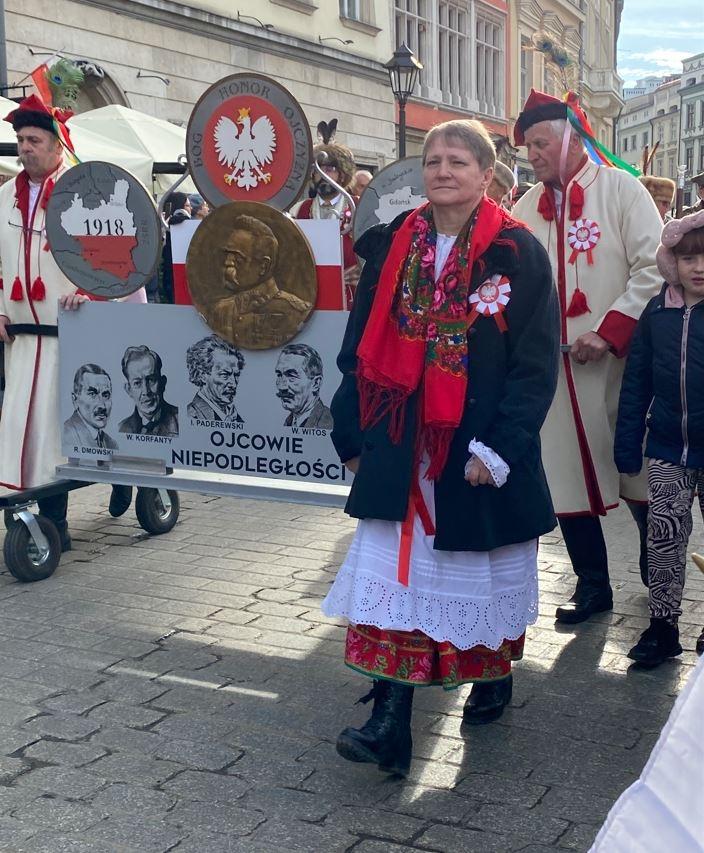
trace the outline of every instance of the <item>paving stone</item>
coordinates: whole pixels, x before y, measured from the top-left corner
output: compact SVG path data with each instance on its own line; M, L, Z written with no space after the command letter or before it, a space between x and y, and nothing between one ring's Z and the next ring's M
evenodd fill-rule
M98 746L89 744L75 744L42 739L25 749L24 756L31 760L71 767L82 767L107 754L106 750Z
M99 727L97 723L76 715L48 714L43 714L25 724L21 729L29 735L35 735L39 738L46 735L60 740L71 741L82 739L98 731Z
M164 853L172 848L188 834L174 825L151 815L142 817L131 815L113 815L85 832L85 840L91 843L104 843L119 851L121 845L129 844L129 847L146 853Z
M266 822L267 818L265 813L256 809L242 808L221 803L194 802L187 800L181 800L166 816L167 821L180 829L189 830L194 829L230 834L236 836L250 836L257 827Z
M72 832L85 830L96 824L107 816L106 812L100 810L81 803L71 802L53 797L41 796L29 804L13 811L12 816L29 825L33 824L50 827L52 831L65 832Z
M91 795L104 786L105 781L97 776L71 768L55 767L38 767L18 777L14 784L17 788L32 789L56 796L74 799L80 799Z
M11 848L11 853L116 853L116 848L104 843L88 840L81 834L68 835L42 831L37 834ZM134 848L120 847L120 853L130 853Z
M464 777L454 790L458 793L486 803L504 803L530 809L543 798L548 790L546 787L523 781L518 785L497 777L479 773L470 773Z
M137 785L122 783L115 783L97 793L91 800L91 804L94 809L111 814L125 814L146 815L163 814L173 808L176 799L164 792Z
M225 717L220 718L215 716L207 717L189 714L173 714L162 721L152 728L153 732L164 738L169 738L180 740L202 741L210 744L213 739L221 739L234 731L237 727L232 719Z
M565 831L569 825L567 821L542 815L537 815L530 811L522 808L514 808L508 809L502 804L490 804L481 806L477 812L466 818L465 824L470 827L492 832L499 826L505 836L544 843L554 843Z
M579 823L573 825L569 829L559 840L559 847L582 851L590 849L599 830L601 824L594 825L594 824Z
M300 821L292 820L280 821L272 818L264 823L250 835L252 841L265 847L268 845L270 850L277 850L281 847L291 851L300 851L300 853L310 853L310 851L324 850L328 853L345 853L357 839L341 827L335 826L319 826Z
M103 703L104 700L87 691L69 691L56 694L40 701L42 711L47 710L69 714L82 714L90 710Z
M121 726L111 725L102 727L91 739L91 743L103 747L108 751L117 752L121 751L138 753L146 755L153 754L163 743L163 739L150 731L143 731Z
M344 806L330 811L325 821L325 826L339 826L344 828L354 835L368 836L400 842L409 841L417 835L429 824L426 820L396 813L386 810L361 807Z
M20 775L28 770L30 766L28 762L20 758L0 756L0 785L8 785Z
M312 823L319 822L330 815L334 808L332 802L317 795L303 791L286 788L267 787L250 790L240 801L242 808L253 809L260 811L269 816L288 817L306 821Z
M103 701L104 702L90 711L87 718L92 722L96 722L100 724L114 724L137 728L142 728L164 719L165 713L161 711L157 711L147 707L130 705L119 702Z
M0 817L0 850L16 850L18 845L33 834L34 830L26 824L20 821L10 817Z
M447 853L506 853L510 848L510 843L506 836L502 836L491 832L465 829L456 826L440 825L435 825L414 839L414 843L422 848L437 850Z
M37 709L28 705L0 699L0 720L4 726L14 726L22 723L28 720L37 714Z
M380 801L379 807L397 813L410 815L431 821L449 822L457 825L465 817L476 812L478 808L478 804L467 798L450 791L420 786L414 782L409 783L398 782L387 786L386 796Z
M92 764L87 770L92 774L111 781L119 781L152 786L160 785L182 770L181 766L173 762L163 761L134 753L123 752L105 756Z
M155 757L173 761L179 764L198 770L220 770L232 764L244 754L241 750L237 751L211 743L169 739L161 744L155 752Z
M201 802L232 803L244 794L251 785L244 780L235 777L207 772L193 771L184 771L172 779L161 785L161 789L171 795Z

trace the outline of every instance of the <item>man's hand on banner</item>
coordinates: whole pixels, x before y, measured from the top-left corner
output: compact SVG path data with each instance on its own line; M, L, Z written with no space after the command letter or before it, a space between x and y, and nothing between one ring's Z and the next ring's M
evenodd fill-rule
M90 301L89 297L79 293L63 294L59 299L60 306L64 310L76 310L83 302Z
M609 345L607 341L600 337L597 333L590 331L577 338L571 349L571 357L579 364L583 365L591 361L600 361L606 354L609 350Z
M356 474L358 469L360 456L351 458L344 463L345 467L351 472Z

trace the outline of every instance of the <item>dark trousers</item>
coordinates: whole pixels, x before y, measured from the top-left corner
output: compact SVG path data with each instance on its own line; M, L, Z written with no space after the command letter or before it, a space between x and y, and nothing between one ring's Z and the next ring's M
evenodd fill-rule
M559 523L567 551L578 579L578 586L597 590L610 588L607 551L600 518L596 516L558 517ZM647 505L626 501L627 505L638 527L640 544L639 561L641 571L647 578Z
M40 514L51 520L55 525L63 542L66 538L68 530L67 521L66 521L68 502L68 492L41 499L37 502Z

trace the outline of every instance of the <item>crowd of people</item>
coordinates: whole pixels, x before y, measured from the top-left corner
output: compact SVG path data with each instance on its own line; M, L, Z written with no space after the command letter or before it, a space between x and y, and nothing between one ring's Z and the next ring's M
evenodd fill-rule
M641 577L649 590L650 623L628 656L642 666L655 666L682 653L678 629L694 497L704 506L704 198L680 219L669 219L674 187L660 179L642 179L591 161L580 128L589 125L578 103L532 91L515 124L515 143L524 147L538 183L517 188L513 171L498 161L491 138L480 121L456 120L435 126L426 136L422 156L426 203L366 232L354 246L349 231L349 206L372 175L356 168L350 151L327 137L318 148L323 174L315 174L309 197L295 213L300 218L337 218L342 226L344 267L360 276L338 361L342 381L331 403L332 440L342 461L355 473L346 511L360 520L351 547L323 605L326 614L348 618L345 663L373 680L369 722L340 733L336 749L348 760L374 763L389 773L407 774L412 754L411 717L415 687L473 685L462 718L470 726L498 720L513 695L512 664L522 657L527 627L538 618L538 538L559 525L576 579L573 596L556 609L555 621L574 625L614 607L602 517L624 499L637 526ZM72 310L85 300L41 246L46 200L66 164L54 114L32 95L7 117L17 134L22 173L0 190L0 213L9 224L0 234L4 286L0 291L0 340L4 341L7 389L0 425L0 486L28 489L52 480L59 448L57 306ZM202 196L173 193L167 213L167 227L210 213ZM40 510L57 524L64 549L70 548L64 494L40 502ZM150 299L173 302L169 237L167 233L161 285L152 285ZM153 353L133 352L123 366L128 383L137 365L157 373ZM131 490L117 487L109 511L118 516L129 506ZM77 413L84 384L82 375L75 386ZM288 357L305 357L292 344ZM696 648L704 652L704 630Z

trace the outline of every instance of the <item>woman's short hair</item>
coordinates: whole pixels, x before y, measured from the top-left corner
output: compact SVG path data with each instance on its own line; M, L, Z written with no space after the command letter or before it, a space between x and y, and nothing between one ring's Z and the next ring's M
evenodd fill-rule
M487 169L494 166L496 159L495 149L488 131L480 121L472 119L459 119L449 121L436 125L426 135L423 146L422 157L423 164L425 164L427 152L432 143L441 138L447 143L452 142L470 151L481 169Z

